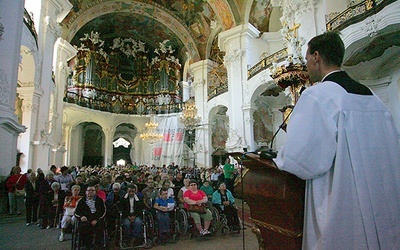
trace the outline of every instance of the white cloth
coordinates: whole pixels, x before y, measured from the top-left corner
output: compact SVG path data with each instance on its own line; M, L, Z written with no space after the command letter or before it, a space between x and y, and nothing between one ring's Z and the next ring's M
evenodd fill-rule
M276 163L279 168L306 180L306 192L303 249L400 249L400 151L398 133L388 109L376 96L357 95L348 93L338 84L326 81L305 90L295 107L287 128L286 146L279 151Z

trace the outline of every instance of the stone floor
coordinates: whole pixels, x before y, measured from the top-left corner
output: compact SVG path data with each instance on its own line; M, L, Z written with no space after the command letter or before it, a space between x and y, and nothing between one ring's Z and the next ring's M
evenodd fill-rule
M15 249L44 250L48 249L51 250L62 250L71 248L71 235L67 235L65 242L59 242L58 237L59 233L58 229L39 229L36 225L25 226L25 216L23 215L16 216L4 215L0 215L0 249L9 250ZM206 239L198 239L187 236L182 237L177 243L164 246L154 246L150 249L156 250L161 249L167 250L171 249L212 250L222 250L220 249L238 250L243 249L254 250L258 249L258 245L256 237L251 231L251 226L248 220L248 208L244 206L245 213L238 212L242 215L245 214L245 229L239 234L229 234L223 235L219 232L215 235ZM240 200L237 204L240 206Z

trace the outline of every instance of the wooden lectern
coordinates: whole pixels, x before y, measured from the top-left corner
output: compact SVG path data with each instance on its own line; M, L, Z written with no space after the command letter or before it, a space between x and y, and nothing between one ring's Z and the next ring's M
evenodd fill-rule
M256 154L230 153L231 156L244 166L243 177L238 176L235 182L235 193L241 194L243 189L242 198L246 201L250 208L250 218L254 225L252 231L257 236L260 250L268 249L301 249L302 243L303 221L304 215L305 181L287 172L282 171L276 168L272 160L262 159Z

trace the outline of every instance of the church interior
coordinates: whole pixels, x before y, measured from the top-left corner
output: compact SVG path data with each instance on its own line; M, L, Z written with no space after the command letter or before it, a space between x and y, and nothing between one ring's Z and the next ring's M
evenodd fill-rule
M23 171L40 168L48 170L51 165L69 166L133 164L161 166L173 162L180 166L196 166L208 168L223 163L228 153L260 150L271 147L276 150L285 142L285 132L278 129L299 97L299 89L315 84L308 81L304 56L309 39L328 30L339 31L346 46L346 53L343 68L355 79L371 88L389 108L400 128L399 88L400 82L400 21L400 1L388 0L296 0L292 1L278 0L155 0L151 1L135 0L47 0L25 1L5 0L0 2L0 140L1 176L6 176L14 165L20 165Z

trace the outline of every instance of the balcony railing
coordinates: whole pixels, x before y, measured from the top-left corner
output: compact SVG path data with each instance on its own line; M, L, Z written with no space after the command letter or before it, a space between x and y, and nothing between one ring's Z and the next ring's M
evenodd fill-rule
M27 27L34 38L36 43L37 48L38 46L38 37L37 33L35 29L34 23L30 15L25 8L24 12L23 21L24 23Z
M259 62L251 68L248 71L248 79L250 79L254 76L258 74L260 72L271 67L273 63L278 63L283 61L287 58L288 54L287 48L284 48L264 58Z
M396 1L397 0L366 0L359 3L348 7L348 8L331 19L327 21L326 26L326 30L342 30L347 27L353 24L361 21L365 19L370 16L375 14L381 10L386 6Z
M86 97L73 92L66 92L64 98L64 102L75 104L79 106L101 111L113 113L123 114L140 115L157 114L161 114L178 113L182 111L182 103L170 103L162 104L150 103L146 103L142 101L137 102L133 101L137 98L131 98L131 96L127 96L119 98L118 97L111 100L104 100L97 98Z
M227 82L222 82L218 85L216 86L214 85L208 86L208 101L217 96L222 94L226 92L228 92L228 82L226 81Z

